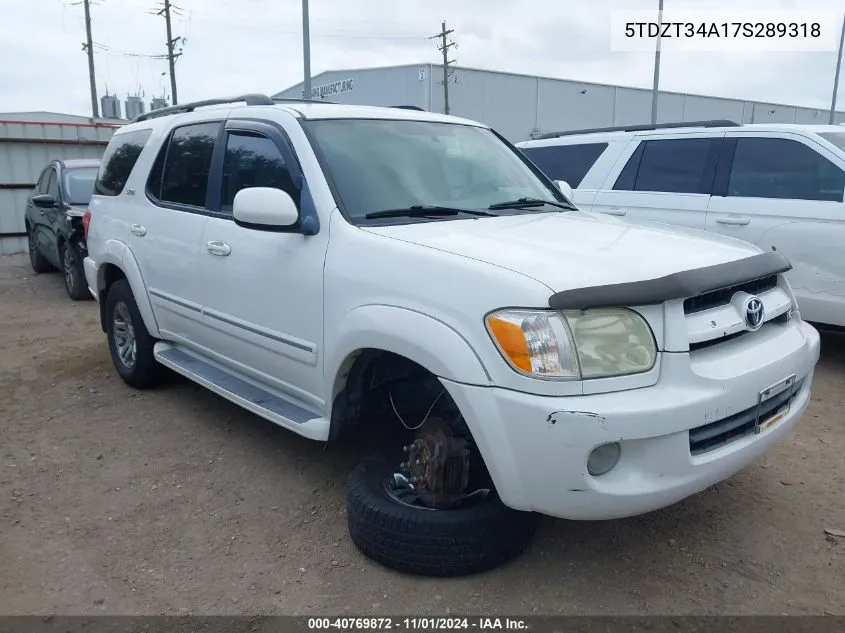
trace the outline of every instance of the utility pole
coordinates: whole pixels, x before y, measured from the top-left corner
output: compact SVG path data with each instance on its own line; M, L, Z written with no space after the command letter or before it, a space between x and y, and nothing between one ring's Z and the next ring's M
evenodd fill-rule
M310 31L308 7L308 0L302 0L303 39L303 56L304 70L303 99L312 99L310 57Z
M175 73L175 62L177 57L181 55L181 51L177 53L175 50L176 44L183 38L179 37L173 38L172 34L171 17L172 13L180 13L180 8L170 2L172 0L164 0L162 9L155 14L165 17L167 41L167 55L168 61L172 100L172 105L178 105L178 100Z
M454 33L453 29L447 30L445 21L443 21L441 32L428 38L433 39L437 38L441 39L441 43L437 48L442 52L443 58L443 75L444 97L444 113L448 115L450 112L448 90L449 78L451 74L449 71L449 65L455 62L449 59L449 48L458 46L453 42L449 42L447 38L449 34Z
M660 66L661 44L661 38L663 11L663 0L659 0L658 17L658 25L659 25L656 43L652 96L651 121L652 126L657 123L658 97L658 93Z
M88 62L90 95L91 99L92 117L99 118L99 111L97 99L97 93L94 63L94 56L91 25L90 10L90 0L83 0L86 31L86 42L82 47L87 54Z
M831 106L829 116L829 124L834 124L839 82L843 55L843 46L845 43L845 17L843 17L843 22L838 51L838 57L835 74L833 92Z

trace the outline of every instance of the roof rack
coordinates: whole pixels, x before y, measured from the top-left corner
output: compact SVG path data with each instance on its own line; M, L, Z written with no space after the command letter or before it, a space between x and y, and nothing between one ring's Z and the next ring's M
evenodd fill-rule
M536 136L533 140L538 140L554 138L571 135L608 132L624 131L626 132L676 128L699 127L707 128L718 127L738 127L742 125L734 121L725 119L721 120L708 120L685 122L636 125L581 129L547 133Z
M389 106L392 108L409 110L420 111L427 111L423 108L418 106L412 105L395 105L393 106Z
M209 106L243 102L250 106L261 105L275 105L274 100L267 96L262 94L247 94L239 96L226 98L211 99L176 105L158 109L140 115L134 118L132 122L139 122L162 116L191 112L197 108Z
M316 99L294 98L280 98L274 97L272 100L277 103L309 103L332 104L336 104L336 102L330 101L323 99Z

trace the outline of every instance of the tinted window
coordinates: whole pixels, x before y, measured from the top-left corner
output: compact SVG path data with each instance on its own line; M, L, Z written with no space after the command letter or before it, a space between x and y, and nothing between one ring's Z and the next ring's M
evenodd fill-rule
M639 143L636 149L621 172L614 186L614 190L634 190L637 174L641 160L645 143Z
M275 143L268 138L257 134L245 132L233 132L228 135L224 160L222 180L221 208L225 211L231 212L235 195L239 190L251 187L268 187L281 189L289 193L294 200L298 202L299 193L285 165L284 158Z
M95 185L95 193L102 195L115 196L121 193L137 161L146 142L151 134L151 130L146 129L123 133L116 133L112 138L103 156Z
M845 172L809 147L797 141L787 139L767 138L738 138L727 192L727 196L830 201L842 201L845 188Z
M716 156L719 139L698 138L696 139L673 139L645 141L641 152L635 152L616 184L615 189L630 189L631 176L635 166L630 163L640 158L633 186L633 190L642 191L681 193L711 193Z
M205 206L208 180L211 161L215 143L222 124L218 122L189 125L175 129L170 139L164 164L161 186L161 200L169 202L201 207Z
M522 148L523 152L549 177L554 180L564 180L574 188L578 187L586 174L607 147L607 143L595 143L591 144L581 144Z
M97 167L79 167L81 168L66 169L63 175L63 183L65 198L65 203L77 205L84 205L89 203L92 194L97 172Z

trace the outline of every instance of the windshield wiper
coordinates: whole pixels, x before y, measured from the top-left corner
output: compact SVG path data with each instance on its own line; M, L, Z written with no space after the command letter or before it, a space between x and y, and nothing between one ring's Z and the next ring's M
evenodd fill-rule
M495 216L495 214L485 210L478 210L457 208L435 205L413 205L405 208L389 209L371 212L364 215L365 219L401 217L451 216L463 213L476 216Z
M487 208L491 210L508 209L514 209L534 207L544 205L549 205L568 210L578 210L578 208L568 203L543 199L523 197L515 200L508 201L492 204Z

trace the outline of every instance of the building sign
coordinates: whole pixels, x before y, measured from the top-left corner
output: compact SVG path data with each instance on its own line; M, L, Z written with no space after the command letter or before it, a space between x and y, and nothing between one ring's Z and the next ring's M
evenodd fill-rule
M312 87L311 99L325 99L334 95L353 91L354 84L353 86L354 79L351 78Z

